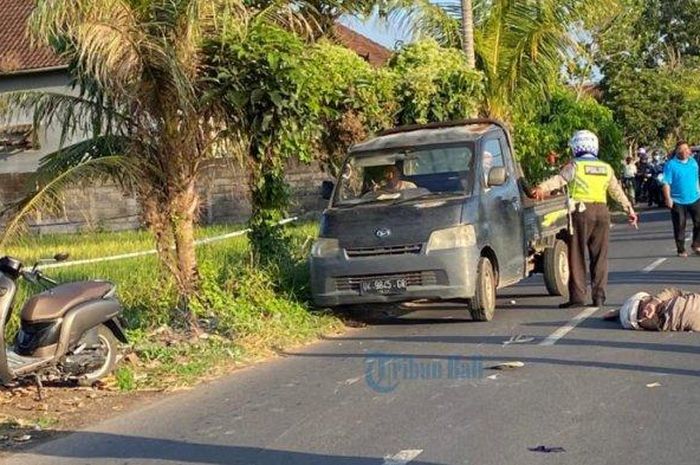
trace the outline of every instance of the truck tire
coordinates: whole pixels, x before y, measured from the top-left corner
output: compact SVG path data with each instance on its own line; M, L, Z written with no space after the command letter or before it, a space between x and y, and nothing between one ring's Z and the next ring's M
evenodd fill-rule
M475 295L471 300L469 309L471 316L474 321L491 321L495 315L496 297L496 275L491 261L486 257L481 257L478 263L477 271Z
M557 239L553 247L545 248L544 255L544 282L549 295L554 296L565 296L568 292L568 285L570 273L568 258L568 247L564 241Z

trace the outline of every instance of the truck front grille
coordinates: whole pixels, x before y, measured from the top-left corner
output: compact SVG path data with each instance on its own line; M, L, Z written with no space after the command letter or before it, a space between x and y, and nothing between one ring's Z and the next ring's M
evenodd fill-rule
M408 286L427 286L439 284L438 279L437 272L433 271L421 271L417 272L413 272L389 274L371 275L364 275L341 277L334 278L336 290L341 291L352 291L359 292L362 281L381 279L405 279Z
M352 258L363 257L380 256L395 255L418 254L422 251L422 243L417 243L415 244L389 246L373 247L351 248L345 249L348 257Z

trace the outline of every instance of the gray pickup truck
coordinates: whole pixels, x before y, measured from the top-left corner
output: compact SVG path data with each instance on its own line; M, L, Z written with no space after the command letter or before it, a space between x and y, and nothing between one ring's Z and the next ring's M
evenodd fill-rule
M356 312L377 310L377 304L392 307L414 301L465 301L474 320L489 321L494 317L497 289L514 284L535 273L543 273L547 291L552 295L565 295L569 273L565 239L569 226L566 196L553 197L543 202L535 202L526 196L521 168L514 157L510 134L501 122L485 119L475 119L460 122L403 127L384 132L377 137L352 147L336 183L324 182L323 194L330 202L322 217L319 237L313 245L310 260L312 294L316 305L329 307L353 306Z

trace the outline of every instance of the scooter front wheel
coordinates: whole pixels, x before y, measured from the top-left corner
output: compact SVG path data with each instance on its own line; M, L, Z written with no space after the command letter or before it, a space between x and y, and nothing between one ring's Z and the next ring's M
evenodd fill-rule
M78 379L78 384L82 386L92 386L94 383L108 375L112 372L116 363L118 347L118 341L110 329L103 324L97 328L97 334L100 346L100 350L104 352L104 362L97 368L90 372L82 374Z

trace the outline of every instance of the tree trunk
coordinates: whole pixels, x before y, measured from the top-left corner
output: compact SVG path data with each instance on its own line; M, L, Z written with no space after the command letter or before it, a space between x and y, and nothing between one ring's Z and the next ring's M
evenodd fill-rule
M174 193L171 204L170 219L175 248L175 255L177 267L177 273L176 278L179 292L181 297L188 298L193 294L196 288L198 278L195 248L194 226L199 205L199 199L195 187L194 181L190 181L183 191Z
M197 289L199 276L197 269L195 246L194 228L199 205L199 197L193 180L184 190L172 192L169 198L162 197L158 195L144 195L142 205L144 223L154 235L159 259L175 279L178 293L177 317L182 318L189 329L196 332L199 328L198 322L189 305L189 300Z
M475 55L474 30L472 0L461 0L462 25L463 39L463 49L466 55L468 65L471 69L475 69L476 65Z
M156 196L143 194L141 203L142 209L142 222L151 232L155 239L157 254L159 259L164 267L175 276L177 267L173 257L174 243L170 224L167 213L167 209L162 202Z

